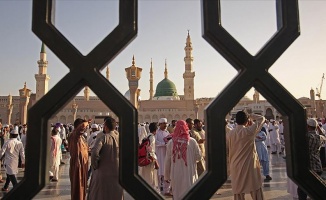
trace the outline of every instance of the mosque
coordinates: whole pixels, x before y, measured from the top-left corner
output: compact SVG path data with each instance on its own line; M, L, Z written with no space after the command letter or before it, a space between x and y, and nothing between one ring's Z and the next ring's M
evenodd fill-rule
M140 90L138 87L138 82L141 77L142 68L136 66L134 56L132 59L132 65L125 69L129 85L129 89L124 96L138 109L138 122L156 122L163 117L169 121L190 118L204 119L204 109L215 98L194 98L194 93L195 73L193 65L192 46L191 38L189 32L186 39L184 63L185 62L183 77L184 81L184 94L180 95L177 91L175 84L168 78L168 71L165 63L164 79L157 84L155 91L154 90L153 70L152 61L150 68L150 87L148 100L140 100ZM50 77L47 73L48 62L46 56L45 44L42 44L40 55L40 60L37 61L38 65L38 72L35 76L36 84L36 91L32 92L25 83L22 89L19 90L19 96L0 96L0 122L8 124L22 124L27 123L27 110L31 107L48 92L48 85ZM65 107L50 119L50 123L54 123L58 122L65 123L73 123L74 119L78 118L91 119L98 123L102 123L104 117L109 115L118 119L118 117L96 96L90 96L90 89L86 86L84 90L84 96L76 96L72 101L67 103ZM260 98L260 94L255 90L252 100L245 96L240 101L229 113L228 119L233 118L237 111L245 109L250 110L251 112L263 115L268 119L282 116L269 102ZM325 110L324 105L326 101L320 100L316 100L314 90L310 90L310 98L304 97L298 99L299 102L307 108L307 116L312 117L319 117L324 116ZM107 66L106 71L106 78L109 79L109 69Z

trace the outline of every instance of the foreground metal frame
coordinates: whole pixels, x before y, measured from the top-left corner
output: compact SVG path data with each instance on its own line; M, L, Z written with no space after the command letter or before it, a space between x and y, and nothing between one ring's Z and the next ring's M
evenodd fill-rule
M120 0L119 13L119 25L85 57L56 29L52 22L54 17L54 0L33 0L33 19L32 30L58 57L70 70L52 89L29 110L28 114L29 132L34 133L27 138L25 176L18 186L5 195L3 199L31 199L44 187L47 182L48 161L47 154L49 150L49 127L48 120L68 103L86 84L119 118L121 132L120 141L120 183L135 199L163 199L152 188L148 186L138 174L136 157L137 141L137 110L129 101L125 99L111 83L100 74L100 70L131 42L137 33L137 0ZM325 183L320 180L309 170L308 157L308 149L305 137L306 127L305 116L305 108L267 71L272 65L292 43L299 35L298 0L277 0L276 5L278 26L275 34L255 56L250 55L222 26L220 16L220 0L202 0L203 24L203 36L239 73L206 109L205 114L207 125L207 142L208 168L205 174L191 189L183 199L208 199L223 185L227 178L226 170L225 128L224 121L226 115L246 93L251 87L255 87L287 120L290 134L285 135L286 144L288 176L300 186L314 199L321 199L326 196Z

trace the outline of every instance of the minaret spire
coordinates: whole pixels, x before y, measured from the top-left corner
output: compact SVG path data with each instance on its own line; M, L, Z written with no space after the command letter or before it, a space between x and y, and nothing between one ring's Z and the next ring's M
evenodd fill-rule
M152 61L152 57L151 59L151 63L150 72L150 90L149 91L150 95L150 99L148 100L153 100L154 91L153 88L153 68L152 63L153 65Z
M48 64L46 52L46 47L44 43L42 41L40 55L40 60L37 61L39 69L37 74L35 74L36 84L36 102L48 92L48 83L50 78L47 74L47 66Z
M46 53L45 49L45 45L42 41L41 52L42 53Z
M133 54L132 62L132 66L135 66L135 59Z
M167 64L167 59L165 59L165 68L164 75L165 79L168 79L168 75Z

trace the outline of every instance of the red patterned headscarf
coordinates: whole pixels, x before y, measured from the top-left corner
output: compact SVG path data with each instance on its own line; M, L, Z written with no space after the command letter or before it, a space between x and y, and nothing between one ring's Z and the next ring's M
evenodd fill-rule
M172 135L173 145L173 152L172 150L173 157L173 162L175 162L175 161L176 156L179 160L181 157L184 161L186 166L187 166L187 153L186 155L187 150L188 142L190 138L189 131L189 129L186 122L184 120L180 120L176 122L176 126L174 131Z

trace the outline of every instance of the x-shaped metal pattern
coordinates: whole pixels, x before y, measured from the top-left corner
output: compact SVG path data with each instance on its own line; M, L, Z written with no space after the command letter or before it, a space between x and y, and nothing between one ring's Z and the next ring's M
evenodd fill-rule
M120 181L123 187L131 194L136 197L148 197L152 198L161 197L152 189L148 190L148 185L141 184L138 182L144 182L137 173L136 151L137 147L137 111L128 100L124 98L118 90L107 80L101 75L100 70L131 42L137 33L137 0L120 0L119 11L119 24L113 31L86 56L84 56L59 32L53 24L54 14L54 0L47 0L41 1L33 0L33 17L32 30L58 57L71 71L65 76L41 99L28 111L29 134L27 139L26 154L26 167L25 176L18 186L5 195L3 199L31 199L43 188L47 181L48 177L48 164L49 140L49 127L48 120L56 113L80 91L86 85L90 87L94 92L119 118L121 134L120 135Z
M42 189L47 181L49 141L49 129L48 120L81 90L87 84L96 94L112 111L118 115L121 129L120 140L120 181L123 187L136 199L163 199L141 179L137 172L137 126L137 111L116 89L113 85L98 72L117 55L135 36L137 32L137 0L120 0L119 25L99 44L85 57L52 25L54 1L50 0L39 1L33 0L33 23L32 28L35 33L66 65L71 71L61 80L41 99L28 112L29 132L26 149L26 167L25 176L18 186L5 195L3 199L30 199ZM207 124L207 138L208 169L204 176L186 195L183 199L209 199L214 193L226 181L226 163L224 118L229 111L245 94L251 87L255 87L270 103L289 119L290 134L285 136L286 142L288 176L293 179L308 192L311 197L321 200L325 193L325 185L318 180L308 169L308 150L305 138L305 110L286 89L266 71L299 35L298 6L297 0L276 0L277 9L278 31L266 45L260 50L256 56L251 56L227 31L222 28L220 21L220 0L203 0L203 37L237 69L239 73L235 78L209 106L205 112Z

